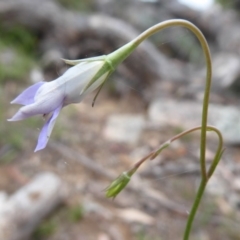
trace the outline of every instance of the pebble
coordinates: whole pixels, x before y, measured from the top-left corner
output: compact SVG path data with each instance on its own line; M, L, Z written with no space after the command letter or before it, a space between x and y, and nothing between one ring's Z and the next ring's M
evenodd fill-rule
M198 102L186 101L182 101L161 99L157 99L151 103L148 112L149 119L154 123L158 123L160 127L166 126L164 127L170 126L181 127L185 129L201 125L201 118L202 104ZM217 104L210 104L209 109L209 113L208 124L216 127L222 132L225 144L240 144L240 108L233 106L225 106Z
M115 114L117 115L111 115L107 120L106 125L103 131L103 134L106 139L112 141L122 143L126 143L133 144L137 142L143 129L145 122L143 115L137 115L123 114L119 115Z

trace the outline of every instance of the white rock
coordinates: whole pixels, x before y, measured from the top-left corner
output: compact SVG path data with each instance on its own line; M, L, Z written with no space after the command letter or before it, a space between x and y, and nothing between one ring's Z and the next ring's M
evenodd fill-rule
M213 70L214 68L213 77L213 84L217 86L217 85L221 87L221 88L225 88L229 87L236 82L240 74L240 60L238 55L236 54L231 54L224 52L226 53L221 53L216 56L213 60Z
M225 197L227 192L228 192L228 187L229 187L227 183L225 182L221 176L219 176L215 173L216 174L213 174L209 181L207 185L206 190L208 192L212 195L220 197Z
M29 183L25 186L20 189L10 197L4 204L4 208L0 208L0 239L9 240L20 240L27 239L44 217L45 217L63 200L64 196L63 191L64 187L62 181L55 174L51 173L42 173L37 176Z
M234 178L233 184L232 182L233 188L234 190L238 192L240 192L240 178L236 178L235 180Z
M100 233L97 238L97 240L111 240L109 236L105 233Z
M142 115L124 115L120 114L122 115L113 115L108 118L106 125L104 129L103 133L106 139L117 142L128 143L136 143L138 140L145 123L144 118Z
M4 209L5 205L6 201L7 203L8 196L6 192L2 191L0 191L0 211L2 211Z
M149 225L153 224L155 220L154 219L154 218L147 214L137 209L130 208L126 209L116 210L117 214L117 216L128 222L132 223L133 222Z
M197 102L183 101L169 100L163 99L159 99L152 102L149 108L148 114L151 121L156 124L159 124L160 127L167 126L176 126L185 128L185 129L200 125L201 123L201 118L202 104ZM214 104L210 104L209 109L209 113L208 124L215 126L222 132L224 138L224 142L230 144L240 144L240 106L239 108L232 106L226 106Z
M39 69L37 68L35 68L31 70L30 75L31 82L36 83L42 81L44 81L44 76L43 72Z

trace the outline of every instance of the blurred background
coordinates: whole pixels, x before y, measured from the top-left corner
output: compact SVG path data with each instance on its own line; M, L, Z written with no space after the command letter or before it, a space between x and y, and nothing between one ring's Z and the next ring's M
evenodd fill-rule
M204 91L205 73L205 62L201 48L197 40L189 30L179 27L173 27L156 34L138 48L124 63L119 66L102 90L93 109L91 105L95 93L86 97L82 103L69 106L62 111L54 128L49 144L44 150L33 153L39 132L44 122L41 116L18 122L6 122L20 108L9 103L29 85L42 80L49 81L58 78L68 67L60 58L75 59L107 54L131 40L147 28L164 20L176 18L186 19L197 25L208 40L212 55L213 65L213 79L209 123L220 128L224 136L226 150L217 170L210 182L194 223L191 240L240 240L239 222L240 218L240 75L240 0L190 1L184 0L56 0L0 0L0 204L0 238L6 240L175 240L181 239L200 178L199 165L199 133L194 133L174 143L153 161L145 163L134 176L128 186L114 201L105 198L104 189L123 171L127 170L134 163L174 135L190 127L199 125L201 120L201 103ZM208 137L206 157L209 165L212 161L217 145L216 136L212 132Z

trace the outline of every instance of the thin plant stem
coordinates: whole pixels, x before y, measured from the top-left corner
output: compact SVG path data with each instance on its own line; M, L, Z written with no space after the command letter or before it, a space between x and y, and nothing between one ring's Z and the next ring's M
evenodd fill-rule
M207 126L206 130L209 131L213 131L217 134L218 138L218 147L215 156L211 165L207 173L208 178L205 181L202 177L199 187L192 207L187 221L185 230L183 238L183 240L188 240L191 230L193 222L194 219L198 208L202 198L208 181L214 172L215 169L218 164L223 152L223 138L221 133L218 129L213 126ZM157 157L156 156L160 154L161 151L167 147L173 142L178 139L192 132L203 129L201 128L203 127L199 126L187 130L181 133L176 135L161 145L157 150L150 153L134 164L133 168L130 171L134 172L139 168L141 164L150 158L150 160L152 160Z
M200 156L200 161L201 173L202 177L206 182L207 176L205 160L206 140L206 134L208 111L209 97L211 85L212 71L211 55L210 52L207 41L202 33L195 25L188 21L180 19L174 19L172 20L168 20L155 25L145 31L137 37L130 42L125 45L107 56L108 59L111 63L111 65L114 69L132 53L136 48L140 44L145 40L154 34L160 31L169 27L178 26L184 27L192 31L199 41L203 50L206 62L206 83L202 111L202 121L201 123L202 127L201 131Z
M150 158L151 160L155 158L160 152L161 151L169 145L174 141L192 132L199 130L201 130L202 127L201 126L197 126L197 127L192 128L182 132L178 134L171 138L161 145L155 153L151 153L149 154L151 158ZM218 148L216 152L216 154L220 154L222 150L223 144L223 138L221 133L216 127L209 125L207 125L207 131L214 131L217 135L219 139L219 143ZM214 160L216 158L215 156Z
M194 202L189 215L185 230L183 239L186 240L190 239L189 238L190 233L195 216L201 200L203 196L207 183L210 178L214 172L219 162L223 152L224 151L223 146L223 138L221 132L216 128L211 126L207 126L207 130L214 131L218 136L219 141L218 143L218 147L215 156L209 169L207 173L208 178L205 181L202 177L196 196Z
M200 159L201 177L202 177L200 186L198 191L186 225L185 231L183 239L188 240L194 218L206 186L208 179L206 168L205 156L206 148L206 138L207 124L208 110L210 90L211 86L212 70L211 56L207 41L202 33L196 26L189 22L185 20L169 20L164 22L163 22L156 25L147 30L137 37L134 41L137 45L143 41L150 36L159 31L172 26L180 26L185 27L194 33L198 39L200 43L204 53L207 68L206 73L206 83L203 102L202 111L201 131L200 150Z
M184 236L183 235L183 240L188 240L189 238L189 237L193 222L194 219L199 206L201 200L204 193L207 182L202 178L196 195L195 198L194 203L190 212L185 229Z
M207 173L208 180L210 179L216 168L219 162L224 151L223 144L223 138L221 133L217 128L216 130L218 131L214 131L218 134L219 141L219 145L214 159Z
M220 159L222 153L222 149L218 149L217 153L211 166L207 173L205 158L206 146L207 118L208 118L208 110L210 90L211 86L212 74L212 69L211 56L207 41L202 33L195 25L188 21L180 19L175 19L171 20L168 20L155 25L145 31L125 46L129 49L126 52L123 47L108 55L113 67L114 68L121 62L128 57L135 48L145 40L154 34L160 31L169 27L178 26L184 27L190 30L198 39L201 45L202 49L204 53L206 64L206 80L204 96L203 100L202 113L201 128L200 151L200 161L201 175L202 179L193 205L188 219L184 235L184 240L188 240L194 218L206 186L207 182L209 178L213 173ZM169 145L169 142L166 142L159 151L165 148ZM219 140L221 142L220 145L222 145L222 136ZM155 154L152 154L150 158L154 158ZM117 58L114 56L118 56ZM221 134L221 133L217 130Z
M172 20L168 20L155 25L145 31L137 37L130 42L125 45L107 56L107 57L111 63L112 67L115 68L135 50L137 46L141 44L145 40L154 34L160 31L169 27L178 26L184 27L192 31L199 41L203 50L206 62L206 83L202 111L202 121L201 123L202 127L201 131L200 156L200 160L201 174L204 180L207 181L207 176L205 160L206 140L206 132L208 112L209 97L210 93L212 73L212 67L210 50L207 42L204 36L200 30L196 26L190 22L186 20L178 19L174 19Z
M146 39L157 32L158 32L169 27L176 26L181 26L186 28L193 32L198 39L200 43L203 50L206 62L206 68L207 66L206 75L206 82L202 111L202 119L201 126L202 124L201 134L200 157L201 172L202 176L205 181L207 180L206 167L205 160L206 138L207 119L208 115L208 109L210 90L211 86L212 70L211 56L207 41L202 33L195 25L188 21L180 19L175 19L171 20L168 20L160 23L148 29L132 41L137 45L138 45Z
M133 165L132 169L138 169L141 165L143 163L147 160L149 159L152 160L158 156L162 150L169 146L171 143L180 138L192 132L199 130L201 130L202 127L201 126L197 126L197 127L192 128L182 132L176 135L165 142L156 150L151 152L147 155L141 159ZM213 131L217 134L219 141L218 147L213 161L209 169L208 174L208 180L216 168L216 167L222 154L223 142L223 138L221 133L216 127L208 125L207 127L207 131Z

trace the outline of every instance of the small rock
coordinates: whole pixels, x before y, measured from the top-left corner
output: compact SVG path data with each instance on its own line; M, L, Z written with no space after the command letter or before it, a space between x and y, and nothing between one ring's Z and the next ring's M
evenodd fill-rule
M131 209L125 209L117 210L117 216L121 218L126 221L131 223L132 222L139 223L143 224L150 225L154 223L154 218L139 210L130 208Z
M31 70L30 75L31 82L36 83L42 81L44 81L44 77L43 73L40 69L36 68L35 68Z
M106 139L117 142L126 143L136 143L138 140L145 123L144 118L142 115L124 115L120 114L122 115L113 115L108 118L106 125L104 129L103 133Z
M149 118L151 121L159 124L159 127L168 126L175 126L182 127L187 129L196 126L201 125L201 118L202 104L197 102L183 101L169 100L163 99L159 99L151 102L148 112ZM222 132L224 138L224 142L228 144L240 144L240 108L232 106L226 106L214 104L209 104L209 113L208 124L215 126Z
M41 221L45 217L53 210L64 200L65 196L65 188L62 181L58 176L54 174L49 172L45 172L38 175L34 179L8 198L8 200L4 203L4 207L0 209L0 239L9 240L27 239Z
M238 192L240 192L240 178L236 178L235 180L234 178L233 184L234 185L232 185L234 190Z
M97 240L110 240L110 237L105 233L100 233L98 236Z
M8 196L6 192L2 191L0 191L0 213L1 211L4 207L6 202L7 202Z
M233 85L238 79L240 75L240 60L238 55L231 54L227 53L222 53L218 55L213 59L213 70L214 68L213 77L213 84L222 88L227 88Z
M214 174L213 174L208 183L206 189L206 191L215 196L224 197L225 197L229 190L229 188L228 184L224 181L222 177L217 175L217 173L216 173Z

